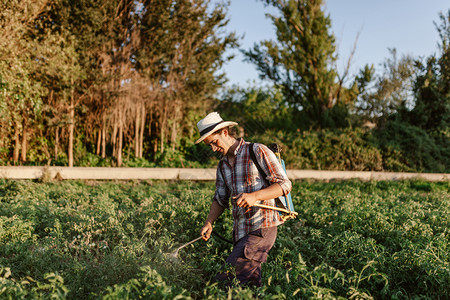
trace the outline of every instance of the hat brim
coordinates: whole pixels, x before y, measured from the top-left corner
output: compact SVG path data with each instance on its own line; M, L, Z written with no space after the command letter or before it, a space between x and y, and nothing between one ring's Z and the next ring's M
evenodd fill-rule
M227 127L234 126L238 125L238 123L230 121L226 121L219 124L211 130L200 137L195 143L196 144L197 144L203 141L204 139L213 134L217 131L223 128Z

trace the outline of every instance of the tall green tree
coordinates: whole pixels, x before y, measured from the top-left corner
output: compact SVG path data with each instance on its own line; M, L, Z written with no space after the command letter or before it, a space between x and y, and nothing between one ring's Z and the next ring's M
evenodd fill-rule
M324 13L323 0L266 0L265 3L278 9L281 16L269 15L276 28L277 41L264 41L245 52L247 59L256 65L261 77L268 79L276 86L281 88L287 100L301 112L302 116L308 119L307 126L323 127L332 126L342 126L342 113L346 115L345 98L341 98L342 81L337 81L337 73L332 67L336 60L335 49L335 38L331 31L331 18ZM335 114L339 111L339 117Z
M440 37L439 48L439 54L428 57L425 64L419 61L417 63L419 73L416 79L414 88L416 99L415 105L409 116L409 122L424 129L429 130L439 129L438 130L447 129L450 125L450 10L445 14L441 13L439 16L441 23L435 23L435 25Z
M150 114L153 141L155 146L154 151L158 148L162 154L165 150L165 145L170 144L175 149L183 132L188 131L191 125L186 126L186 121L194 114L203 114L211 105L218 87L224 82L223 74L217 73L227 58L223 56L226 49L236 46L236 39L233 33L226 33L224 29L228 21L226 17L226 7L220 4L210 7L210 2L201 0L197 1L164 1L148 0L143 2L143 12L140 27L140 42L142 46L137 53L137 67L142 76L147 79L152 96L149 100L151 109Z
M45 92L45 87L37 80L36 76L43 49L52 49L46 41L42 44L31 37L34 31L33 24L47 3L47 0L32 1L28 0L22 1L14 0L10 1L2 0L0 4L0 109L0 149L10 144L12 148L12 159L14 163L18 163L19 159L23 162L27 160L28 141L34 132L33 125L39 122L39 117L42 111L42 96Z
M87 116L80 115L86 106L91 109L96 105L91 99L97 99L98 87L105 82L107 77L110 81L108 92L115 95L108 100L113 102L107 106L116 108L115 121L119 128L118 141L122 137L123 123L121 118L123 103L118 103L123 100L120 96L121 82L126 79L125 70L130 69L129 50L123 50L129 45L130 15L134 8L135 2L131 0L127 1L111 0L104 1L86 0L79 1L53 0L47 5L48 9L41 15L39 21L40 35L60 35L66 39L61 45L61 53L70 53L65 59L61 59L59 64L52 65L48 64L46 75L52 74L47 83L51 88L51 95L49 105L54 113L54 118L60 120L56 126L55 140L57 140L59 129L66 129L67 134L66 139L69 166L74 165L74 145L76 141L77 121ZM107 56L112 63L108 72L102 74L102 68L108 68L101 64L109 65L100 58ZM83 130L89 130L93 126L89 123L85 123ZM121 154L121 151L115 152Z
M41 79L49 89L49 95L52 96L47 98L48 111L52 111L55 116L60 121L56 123L56 137L61 127L67 130L67 148L68 166L74 166L74 153L73 149L74 145L76 122L76 110L80 103L81 97L83 90L81 89L83 80L86 76L86 70L83 65L83 61L86 59L82 52L83 46L82 42L90 33L89 19L80 17L84 14L88 14L90 7L86 2L81 1L49 0L44 11L39 16L34 25L38 31L36 34L35 39L39 41L44 40L51 40L55 46L56 50L43 55ZM81 22L85 25L84 33L80 27ZM83 11L81 6L76 6L86 4ZM58 147L58 142L57 140L54 147Z

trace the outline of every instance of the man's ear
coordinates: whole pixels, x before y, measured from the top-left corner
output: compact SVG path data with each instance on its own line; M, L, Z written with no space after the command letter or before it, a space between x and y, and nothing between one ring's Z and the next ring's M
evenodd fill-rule
M221 132L225 137L229 136L229 133L227 128L222 129L222 132Z

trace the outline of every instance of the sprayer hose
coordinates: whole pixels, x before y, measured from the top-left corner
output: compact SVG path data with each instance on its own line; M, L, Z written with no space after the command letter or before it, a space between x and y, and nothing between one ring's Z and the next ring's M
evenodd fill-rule
M233 244L233 242L225 238L219 234L215 231L212 231L212 235L213 234L219 238L220 239L228 243Z

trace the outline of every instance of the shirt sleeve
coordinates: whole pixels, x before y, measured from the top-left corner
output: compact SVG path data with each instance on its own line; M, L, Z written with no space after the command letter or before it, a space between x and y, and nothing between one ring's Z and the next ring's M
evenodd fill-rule
M292 187L292 183L288 178L286 173L278 160L275 154L266 146L262 144L258 144L254 143L254 149L255 155L263 170L268 176L266 179L272 184L277 182L283 190L283 195L286 196L291 191Z
M223 174L221 170L222 164L222 163L223 162L219 163L216 172L216 189L215 194L213 198L213 201L217 201L218 204L223 207L227 209L229 208L229 200L231 195L230 194L229 190L226 185L225 180L223 177Z

